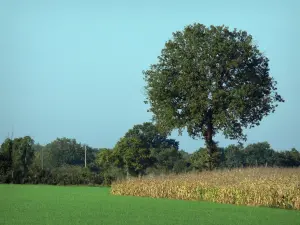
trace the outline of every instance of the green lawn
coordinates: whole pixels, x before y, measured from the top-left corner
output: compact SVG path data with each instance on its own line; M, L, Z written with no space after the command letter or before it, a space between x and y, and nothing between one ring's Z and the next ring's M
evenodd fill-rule
M185 224L189 225L198 224L208 225L215 224L229 225L264 224L277 225L275 224L290 225L300 225L300 211L295 211L265 208L226 205L202 202L197 202L174 200L114 196L110 195L108 188L90 187L66 187L46 186L16 185L0 185L0 224L3 225L75 225L79 224L94 225L128 224L133 225L151 224L156 225L169 225Z

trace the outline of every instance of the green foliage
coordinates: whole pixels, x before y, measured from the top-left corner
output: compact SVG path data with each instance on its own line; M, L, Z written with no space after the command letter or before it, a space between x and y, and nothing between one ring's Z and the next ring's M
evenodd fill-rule
M179 129L179 133L186 128L189 135L194 138L201 137L205 139L209 156L209 162L212 158L213 136L220 131L228 138L233 139L246 140L246 136L242 133L244 128L251 128L259 124L264 117L275 111L278 102L284 101L276 91L276 82L269 74L269 59L262 54L253 42L252 36L245 31L239 31L235 29L231 31L226 26L214 26L206 27L201 24L194 24L185 27L183 31L173 32L173 38L166 43L156 64L152 64L148 70L143 71L146 83L147 102L151 104L149 111L153 113L153 118L160 130L168 134L175 129Z
M117 155L118 155L116 152L110 149L104 148L105 149L100 149L96 156L96 164L99 168L104 180L103 182L105 185L109 185L114 181L119 179L123 179L125 177L125 173L123 169L121 167L125 165L119 163ZM117 164L118 165L120 166L118 168Z
M245 155L243 151L242 153L243 147L242 145L229 145L229 146L225 148L225 153L224 151L225 157L225 161L224 163L226 167L231 168L237 168L245 166Z
M144 122L146 123L136 125L126 133L124 137L127 138L136 138L140 140L147 148L174 148L178 149L179 143L173 139L168 139L166 134L163 133L159 131L158 127L154 125L155 124L148 122Z
M62 166L64 167L59 167L53 170L52 174L53 178L53 183L61 185L71 185L86 184L86 185L90 183L92 178L92 174L87 168L83 168L78 166Z
M149 70L144 72L147 83L146 89L151 106L150 111L154 112L154 120L168 132L176 128L182 129L186 127L190 136L202 135L208 112L210 108L213 113L213 124L215 130L222 130L227 137L234 138L242 137L242 127L258 125L262 118L275 110L275 102L281 102L282 98L276 92L276 82L269 76L268 59L259 51L257 46L253 44L252 36L243 31L230 31L226 26L212 26L208 28L201 24L193 24L185 27L184 31L173 32L173 39L167 42L158 59L158 63L151 66Z
M63 138L57 138L57 139L50 143L45 146L43 150L45 164L44 165L45 168L52 168L59 167L65 165L71 165L84 166L84 162L85 152L84 146L79 143L77 143L75 139ZM90 147L86 145L87 151L87 164L89 164L95 160L96 151Z
M191 159L191 163L193 168L200 171L208 169L209 159L207 152L207 149L203 148L200 148L200 149L192 154Z
M8 183L12 182L19 183L23 183L28 181L26 181L28 174L29 168L32 163L34 156L34 151L33 149L34 141L30 136L26 136L22 138L17 138L13 140L7 138L1 146L0 157L0 182Z
M158 149L153 148L152 150L151 148L151 155L155 160L154 166L162 171L166 172L169 171L173 171L175 166L175 163L178 163L182 156L178 150L179 149L174 148ZM179 165L176 166L179 167ZM178 167L177 170L179 169Z
M274 153L274 164L281 167L299 167L300 165L300 152L294 148L289 151L277 152Z
M217 143L214 143L211 154L211 157L209 156L207 148L201 148L197 151L192 154L191 157L191 164L192 168L198 170L202 171L203 170L207 170L216 168L220 167L222 160L223 150L222 148L218 148Z
M274 150L272 149L271 148L270 144L266 142L258 142L260 143L251 144L246 147L244 151L246 162L246 166L265 166L269 165L271 166L275 163L273 162L274 156Z
M145 171L147 167L151 166L152 162L153 164L153 159L150 154L150 149L145 146L145 142L144 144L141 139L136 138L132 137L124 137L118 142L114 150L116 156L120 158L118 162L123 162L119 165L127 170L130 175L141 175L145 174Z
M112 166L113 160L112 155L113 151L110 149L102 149L97 152L95 161L98 167L99 167L103 170L106 170Z
M2 144L0 150L0 183L10 183L11 179L12 161L13 142L11 139L7 138Z
M129 174L134 176L141 175L145 175L149 169L149 168L153 167L152 170L168 171L172 171L174 166L175 162L180 159L181 155L178 151L178 142L172 139L168 139L166 135L160 132L156 126L151 123L147 122L145 123L136 125L125 134L119 141L116 145L112 154L112 160L117 167L122 168ZM179 170L179 164L176 169Z
M180 156L178 160L174 162L173 171L174 172L177 174L180 173L188 172L192 170L191 163L191 155L188 153L182 150L179 151Z
M279 152L273 150L268 142L261 142L249 145L244 148L242 145L230 145L224 149L217 146L217 143L213 142L213 146L210 157L206 148L201 148L197 151L191 154L182 150L178 151L178 142L160 133L155 125L150 123L133 126L119 141L113 149L102 148L98 150L87 147L87 153L88 159L87 168L84 168L84 153L83 146L77 143L76 140L65 138L56 140L45 146L37 144L29 137L17 138L13 140L7 138L2 144L0 150L0 183L21 183L44 184L62 185L83 184L109 185L115 181L124 179L129 175L133 176L148 175L155 175L175 173L183 173L195 170L200 171L212 169L265 166L284 167L296 167L300 166L300 153L295 149Z
M34 151L33 147L34 141L31 137L27 136L26 136L22 138L15 138L13 141L13 145L12 150L13 148L12 155L12 178L14 182L18 183L22 183L26 182L25 180L27 177L30 164L31 165L34 155Z
M78 166L66 165L64 166L55 168L51 170L47 169L41 170L31 170L27 179L27 183L36 184L40 184L61 185L101 185L106 184L104 178L103 174L99 173L94 173L88 168Z

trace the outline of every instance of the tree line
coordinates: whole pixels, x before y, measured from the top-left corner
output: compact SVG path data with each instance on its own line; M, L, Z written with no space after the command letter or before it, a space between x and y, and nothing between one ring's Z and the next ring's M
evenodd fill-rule
M242 144L230 145L224 148L215 143L211 162L207 149L203 147L192 153L187 152L179 149L179 142L160 133L156 126L149 122L136 125L125 134L116 144L113 149L105 148L98 149L83 145L74 139L64 138L59 138L46 145L35 144L33 139L28 136L12 139L8 138L2 143L0 151L0 183L20 183L66 185L73 185L87 184L96 185L110 185L112 181L119 179L123 179L129 176L136 176L154 175L174 173L176 174L197 171L209 170L211 165L215 169L227 169L247 167L259 167L263 166L272 167L296 167L300 166L300 153L294 148L290 150L282 151L276 151L266 142L261 142L244 146ZM87 163L85 168L85 148L86 150L86 161Z

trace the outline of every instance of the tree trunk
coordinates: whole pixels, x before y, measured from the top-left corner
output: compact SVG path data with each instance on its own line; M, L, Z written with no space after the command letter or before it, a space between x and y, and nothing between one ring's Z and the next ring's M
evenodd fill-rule
M213 138L213 133L212 116L212 112L210 108L208 112L207 128L206 137L205 135L206 141L205 139L208 152L209 160L209 169L211 172L212 168L212 161L213 145L213 141L212 136Z

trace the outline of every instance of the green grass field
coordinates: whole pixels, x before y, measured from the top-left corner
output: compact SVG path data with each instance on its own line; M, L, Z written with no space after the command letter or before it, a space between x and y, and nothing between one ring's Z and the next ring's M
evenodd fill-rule
M202 202L145 198L122 196L112 196L109 192L109 188L89 187L70 187L19 185L0 185L0 225L39 225L43 224L50 225L75 225L79 224L96 225L126 224L135 225L149 224L158 225L175 225L180 224L197 225L201 224L206 225L218 224L226 225L267 224L274 225L278 224L287 225L300 225L300 211L240 206L226 205Z

